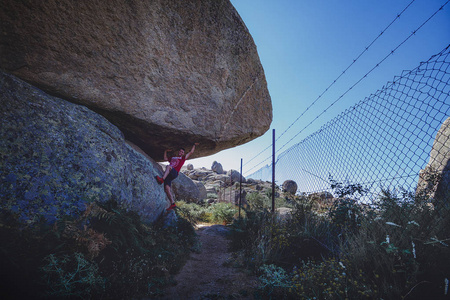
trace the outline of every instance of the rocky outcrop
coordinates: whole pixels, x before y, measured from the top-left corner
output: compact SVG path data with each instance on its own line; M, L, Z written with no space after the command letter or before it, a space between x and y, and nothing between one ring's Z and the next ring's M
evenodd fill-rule
M189 170L184 170L184 167L182 170L187 176L193 180L198 180L205 181L207 176L208 177L213 176L212 172L211 171L204 168Z
M227 174L217 174L216 171L202 167L203 168L190 170L186 168L183 168L181 173L192 180L198 187L200 195L206 195L201 201L205 200L210 203L213 202L231 202L235 204L239 203L239 191L241 190L242 203L245 203L245 198L248 193L263 191L265 189L271 189L271 183L250 179L249 183L243 176L242 187L239 183L240 174L237 170L222 171ZM192 185L189 189L195 194L197 193L195 188ZM184 198L176 198L182 200Z
M417 192L420 196L424 194L428 197L432 198L434 205L440 207L445 206L447 209L450 208L450 118L447 118L436 135L430 155L429 163L427 165L419 174L419 180L417 188Z
M161 175L162 169L158 164L132 148L125 140L121 132L103 117L83 106L74 104L48 95L10 75L0 72L0 207L3 213L8 211L18 216L22 222L33 223L44 217L49 223L68 215L73 216L81 214L86 208L86 204L95 201L103 202L114 199L122 207L138 212L146 223L155 221L168 204L162 187L155 182L154 175Z
M201 143L195 152L194 157L204 156L245 143L265 133L269 128L272 118L272 108L265 77L254 42L244 23L228 0L186 0L74 1L70 0L28 1L3 0L0 9L1 31L0 40L0 68L25 80L53 95L84 105L100 113L121 129L127 139L139 146L151 157L162 162L164 149L182 146L189 148L195 141Z

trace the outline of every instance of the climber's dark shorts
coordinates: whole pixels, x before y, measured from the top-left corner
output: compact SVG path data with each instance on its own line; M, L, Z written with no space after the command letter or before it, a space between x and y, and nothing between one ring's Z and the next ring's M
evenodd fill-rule
M165 180L164 181L164 185L166 185L171 186L171 182L178 177L178 171L177 171L173 168L172 168L169 173Z

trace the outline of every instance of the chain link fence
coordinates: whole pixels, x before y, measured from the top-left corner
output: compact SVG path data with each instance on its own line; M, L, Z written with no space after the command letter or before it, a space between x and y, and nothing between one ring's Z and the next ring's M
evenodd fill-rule
M442 179L448 171L447 161L449 156L448 140L450 125L433 149L435 153L429 157L438 131L449 116L450 106L449 46L445 49L411 71L405 71L380 90L351 107L323 126L317 131L279 155L276 161L276 182L280 184L287 180L294 180L298 186L298 193L308 194L334 191L336 187L346 186L361 191L360 200L371 202L379 196L382 190L399 190L415 192L421 172L427 164L434 165ZM246 177L263 180L272 180L271 175L272 166L267 166ZM438 158L443 161L434 161Z

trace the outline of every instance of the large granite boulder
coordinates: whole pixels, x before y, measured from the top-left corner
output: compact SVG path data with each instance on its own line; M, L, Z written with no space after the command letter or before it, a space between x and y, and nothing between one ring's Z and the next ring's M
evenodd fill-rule
M420 196L424 194L434 200L433 203L439 208L444 207L450 210L450 117L445 120L437 134L432 147L428 164L424 169L420 171L417 192Z
M172 189L174 192L176 200L181 200L183 201L197 203L206 198L206 190L203 184L201 184L197 181L193 181L187 176L181 172L180 172L178 176L172 183Z
M21 221L31 224L43 217L51 223L67 215L76 217L84 211L89 202L115 200L123 207L138 212L146 222L154 222L164 210L168 203L162 187L155 182L154 175L161 175L162 169L157 163L145 157L127 144L121 132L103 117L83 106L74 104L48 95L14 77L0 71L0 209L4 212L8 211L18 216Z
M298 187L296 182L292 180L287 180L283 182L282 187L283 192L285 192L294 195L296 194L297 190Z
M216 173L219 174L224 174L224 171L222 165L216 161L214 161L211 167L211 170Z
M207 197L207 191L205 186L203 182L198 181L194 181L197 187L199 192L198 196L198 200L199 202L206 199Z
M0 68L25 80L53 95L84 105L100 113L123 131L126 138L136 144L157 161L162 161L164 149L183 147L190 148L195 141L200 143L192 158L209 155L247 142L265 133L269 128L272 118L272 107L265 77L254 42L247 28L229 0L143 0L75 1L69 0L29 1L3 0L0 6L1 31L0 38Z
M239 182L245 183L246 181L245 177L243 177L239 171L231 169L227 173L227 177L228 175L231 179L232 183Z

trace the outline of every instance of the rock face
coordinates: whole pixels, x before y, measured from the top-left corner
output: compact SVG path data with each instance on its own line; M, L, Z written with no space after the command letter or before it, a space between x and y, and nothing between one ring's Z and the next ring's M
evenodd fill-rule
M433 198L435 206L450 208L450 118L447 118L445 122L442 125L436 136L430 155L430 160L426 167L420 172L417 190L418 193L424 193L429 197Z
M126 143L121 132L103 117L83 106L78 105L50 96L10 75L0 72L0 208L2 212L9 211L17 214L21 221L32 223L38 220L40 216L51 222L65 215L77 216L86 209L86 204L92 201L102 202L114 199L123 207L136 211L148 222L153 222L164 210L168 203L163 188L156 183L154 176L161 175L162 170L159 164L146 158Z
M200 143L193 157L210 155L224 149L245 143L265 133L269 128L272 118L272 108L265 77L254 42L241 18L228 0L147 0L73 1L69 0L29 1L3 0L0 9L0 16L2 32L0 36L0 67L53 95L86 106L100 113L123 131L126 138L140 147L151 157L162 162L164 149L183 147L190 148L195 141Z

